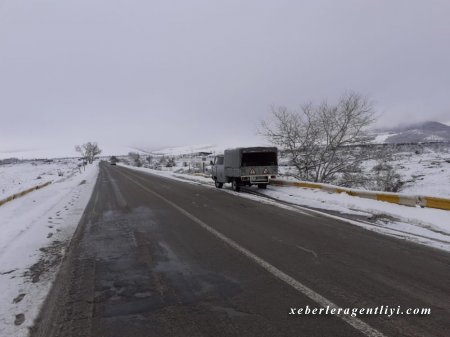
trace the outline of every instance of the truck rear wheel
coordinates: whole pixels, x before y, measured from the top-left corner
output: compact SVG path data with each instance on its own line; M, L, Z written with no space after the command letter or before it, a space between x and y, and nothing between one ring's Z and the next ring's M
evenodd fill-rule
M267 184L259 184L257 185L259 189L266 189L267 188Z
M241 191L240 190L240 185L238 180L237 179L233 179L232 182L232 189L237 192Z
M223 187L223 183L219 182L216 180L215 181L215 187L220 189L221 188Z

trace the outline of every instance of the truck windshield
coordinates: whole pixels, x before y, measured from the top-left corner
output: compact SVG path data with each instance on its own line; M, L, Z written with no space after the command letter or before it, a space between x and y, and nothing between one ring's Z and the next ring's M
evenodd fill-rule
M216 157L216 163L214 164L219 165L223 165L224 161L224 157L222 156L218 156L220 157Z
M277 153L275 152L253 152L248 153L243 153L242 156L242 166L246 167L247 166L276 166L277 164Z

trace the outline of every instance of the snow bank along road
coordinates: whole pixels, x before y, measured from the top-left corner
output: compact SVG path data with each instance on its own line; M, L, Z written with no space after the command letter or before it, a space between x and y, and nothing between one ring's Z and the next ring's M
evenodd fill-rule
M91 195L95 184L98 171L98 165L91 165L83 172L74 172L56 181L47 187L30 193L18 199L8 202L0 207L0 337L6 337L13 336L18 337L28 335L28 329L32 324L51 286L65 249L78 224Z
M448 323L450 319L450 294L448 283L450 276L450 255L446 252L379 234L331 218L288 210L217 190L101 163L97 184L54 285L31 336L321 336L449 336ZM384 306L407 308L431 308L431 314L424 316L363 316L352 319L346 316L309 316L289 315L290 308L336 306L346 308L366 308Z

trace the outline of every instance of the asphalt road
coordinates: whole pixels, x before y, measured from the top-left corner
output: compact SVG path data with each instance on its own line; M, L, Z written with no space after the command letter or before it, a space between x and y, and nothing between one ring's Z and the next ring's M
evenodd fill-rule
M324 337L381 336L450 336L450 254L379 234L327 217L293 211L241 197L235 193L172 180L103 163L93 195L76 232L55 283L31 335L51 337L96 336L316 336ZM409 308L431 308L431 314L422 316L395 315L390 318L384 315L360 316L354 319L347 316L323 315L290 315L290 308L320 308L330 303L343 308L374 308L382 306Z

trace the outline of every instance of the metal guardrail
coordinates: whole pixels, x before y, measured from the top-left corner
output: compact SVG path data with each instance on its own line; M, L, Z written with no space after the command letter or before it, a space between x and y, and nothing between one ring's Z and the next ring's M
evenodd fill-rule
M0 206L8 202L23 196L33 191L40 189L49 185L53 182L51 181L49 181L40 185L35 186L28 189L14 194L4 199L0 200Z
M327 184L309 182L295 181L290 181L278 179L272 179L269 184L280 186L293 186L303 188L320 189L332 193L345 193L349 195L354 196L393 203L403 205L414 207L416 206L441 209L446 210L450 210L450 199L436 197L417 195L409 195L396 193L380 192L367 191L345 188Z

